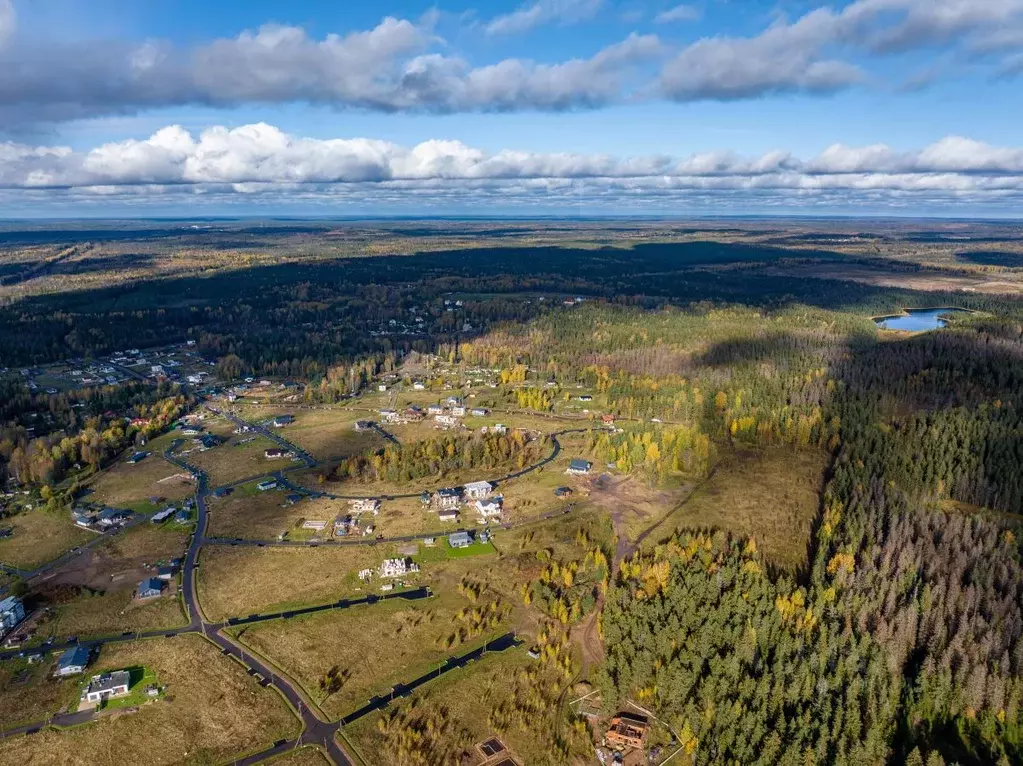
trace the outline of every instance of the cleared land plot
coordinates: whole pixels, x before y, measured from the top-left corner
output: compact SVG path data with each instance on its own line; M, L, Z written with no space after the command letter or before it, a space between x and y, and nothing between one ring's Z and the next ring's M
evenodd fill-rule
M199 597L207 618L217 620L329 601L352 595L363 588L356 574L364 568L375 566L394 553L390 545L308 548L243 547L211 546L201 552L198 578Z
M254 488L257 482L236 489L226 497L209 502L209 535L247 538L252 539L271 539L283 531L289 530L301 516L299 505L287 506L286 501L287 492L278 490L259 491Z
M183 555L188 544L189 532L180 526L172 524L155 525L148 522L142 522L100 546L100 552L107 555L112 559L142 559L149 563L178 557Z
M724 529L736 535L754 537L761 552L773 563L791 570L804 565L813 520L818 513L824 474L830 461L825 453L810 450L794 452L787 448L726 458L712 477L697 489L658 529L648 542L652 543L679 528Z
M235 482L250 477L273 472L293 465L290 459L269 459L265 457L265 451L279 446L265 437L248 434L232 435L228 441L212 449L201 452L193 452L184 457L188 462L207 472L211 486L219 486Z
M444 642L463 622L458 619L459 610L486 607L494 599L483 596L475 605L452 590L426 601L411 602L393 601L262 624L243 630L241 640L285 670L305 687L328 716L338 718L358 708L373 696L385 693L398 683L418 677L437 667L453 653L467 651L504 628L505 620L498 620L484 632L457 646L447 647ZM319 688L319 683L335 665L345 680L339 692L328 694Z
M23 569L30 569L56 558L68 550L94 539L95 534L75 526L71 521L69 513L51 512L40 509L20 513L3 521L5 525L14 531L11 537L0 540L0 562Z
M318 748L307 746L295 750L268 761L272 766L330 766L330 762Z
M295 417L294 422L282 428L273 428L274 432L321 460L339 459L385 446L386 442L377 431L355 432L354 425L356 420L365 418L358 413L336 408L291 410L276 408L263 408L265 413L260 419L276 415L289 414Z
M416 705L422 707L424 714L445 725L436 726L433 741L455 750L472 753L474 744L495 735L488 719L496 707L514 698L514 678L536 661L528 659L524 647L488 655L469 665L446 674L417 690L411 699L399 701L395 705ZM386 737L378 729L377 722L384 713L376 712L345 727L345 734L355 743L363 757L371 763L386 763L395 755L388 750ZM551 755L532 733L516 726L500 734L502 740L525 763L551 763Z
M75 702L78 695L78 679L54 679L50 677L53 665L52 660L33 665L19 659L0 663L0 726L7 728L41 721L63 710Z
M99 594L84 593L70 602L53 606L52 617L44 622L40 621L36 638L78 636L85 638L116 635L126 631L139 632L177 627L188 624L180 600L171 588L161 597L145 601L138 601L133 598L134 586L138 583L132 583L130 587Z
M195 486L188 473L164 460L159 454L152 454L138 464L131 465L123 460L96 477L89 485L92 492L87 499L115 507L130 507L134 509L158 510L163 506L154 506L148 501L152 497L164 498L171 502L181 500L194 494Z
M90 724L61 731L45 730L33 735L0 741L0 762L26 765L135 763L162 764L222 762L269 746L274 740L297 737L301 725L283 699L272 690L262 688L240 665L221 655L217 648L199 636L184 635L171 639L160 639L105 647L90 673L140 666L151 670L167 688L164 698L142 706L136 713L105 718Z

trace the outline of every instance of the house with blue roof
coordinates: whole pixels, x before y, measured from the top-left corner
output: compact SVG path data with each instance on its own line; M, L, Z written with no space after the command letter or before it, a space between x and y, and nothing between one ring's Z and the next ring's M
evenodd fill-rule
M85 670L89 663L91 657L91 653L88 647L80 645L68 649L62 654L58 660L55 675L62 677L80 674Z

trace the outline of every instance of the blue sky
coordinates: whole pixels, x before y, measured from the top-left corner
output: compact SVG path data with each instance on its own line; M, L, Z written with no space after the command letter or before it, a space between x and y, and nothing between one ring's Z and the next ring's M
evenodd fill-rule
M752 0L527 0L523 2L358 3L339 0L204 0L0 0L0 81L0 215L295 214L581 213L686 215L711 213L1015 215L1023 192L1023 152L1018 131L1023 70L1023 0L857 0L831 3Z

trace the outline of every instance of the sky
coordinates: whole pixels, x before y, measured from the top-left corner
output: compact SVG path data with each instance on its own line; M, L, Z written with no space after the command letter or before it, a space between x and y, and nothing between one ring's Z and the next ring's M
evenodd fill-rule
M374 215L611 215L615 216L816 215L1023 217L1023 0L858 0L823 5L815 0L476 0L354 2L347 0L0 0L0 218L252 215L345 216Z

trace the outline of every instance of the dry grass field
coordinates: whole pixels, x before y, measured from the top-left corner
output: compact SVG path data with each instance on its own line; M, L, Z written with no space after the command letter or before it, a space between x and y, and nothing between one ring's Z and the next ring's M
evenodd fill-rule
M212 764L228 761L242 754L262 749L278 739L298 736L300 723L278 693L261 687L239 665L221 655L215 647L197 635L184 635L171 639L160 639L104 647L92 672L135 666L146 666L167 688L163 699L142 706L137 712L108 718L63 731L45 730L34 735L0 741L0 763L28 766L92 766L121 763L170 764Z
M417 690L411 701L429 711L444 711L443 717L453 725L438 735L448 742L467 748L495 734L488 721L490 713L496 706L512 697L516 674L528 668L533 661L527 658L525 650L521 648L497 654L491 654L466 667L451 672ZM382 713L373 713L346 727L345 733L369 763L384 763L387 756L384 737L376 726ZM501 734L502 741L526 764L550 763L550 754L537 749L543 746L527 731L515 727Z
M148 503L150 497L160 497L172 501L181 500L195 493L195 485L188 474L165 460L158 454L152 454L143 461L132 466L123 460L94 478L89 485L92 492L87 499L117 507L134 507Z
M182 556L186 550L190 534L186 529L178 526L156 525L144 522L116 536L100 546L102 552L114 559L139 559L150 563Z
M368 546L305 548L208 547L201 552L198 576L199 597L206 616L213 620L329 601L351 595L361 587L357 577L358 570L376 565L393 554L393 547L386 545Z
M761 552L773 563L789 570L804 566L812 523L818 512L824 475L828 464L828 456L821 452L808 450L795 452L787 448L726 458L711 478L693 492L692 496L667 518L648 542L652 544L676 528L724 529L736 535L754 537Z
M273 759L267 762L275 766L330 766L330 762L319 748L308 746L297 749Z
M139 632L177 627L188 623L179 598L174 594L168 594L156 599L140 602L133 599L134 583L129 587L94 595L84 595L68 603L55 606L52 619L38 625L38 637L54 636L58 638L76 635L82 638L116 635L126 631Z
M37 722L59 712L76 700L79 680L60 680L51 678L52 661L30 666L25 660L10 660L0 663L0 726L5 728Z
M464 651L478 644L487 636L506 629L508 616L486 632L457 647L446 648L442 642L461 624L457 617L459 610L486 605L495 600L486 593L475 605L451 588L430 600L413 602L394 601L261 624L241 630L240 639L259 653L267 657L301 683L330 717L338 718L358 708L372 696L383 693L398 683L416 678L432 669L453 653ZM326 696L318 687L318 683L334 665L348 678L339 692Z
M266 450L277 446L274 442L262 436L243 435L231 435L229 440L219 446L204 452L193 452L185 457L188 462L206 471L210 478L210 485L215 487L289 467L293 463L287 459L267 459L264 454ZM245 439L253 439L241 444Z
M20 513L4 521L5 526L14 530L11 537L0 540L0 562L23 569L30 569L53 559L73 548L93 539L96 534L74 526L68 513L50 512L40 509Z
M246 485L238 488L228 497L210 503L209 534L213 536L236 537L246 539L274 539L282 532L292 532L301 520L326 520L329 526L322 535L329 536L334 518L339 514L347 513L347 502L320 498L305 498L290 506L285 500L289 492L276 490L260 491Z

